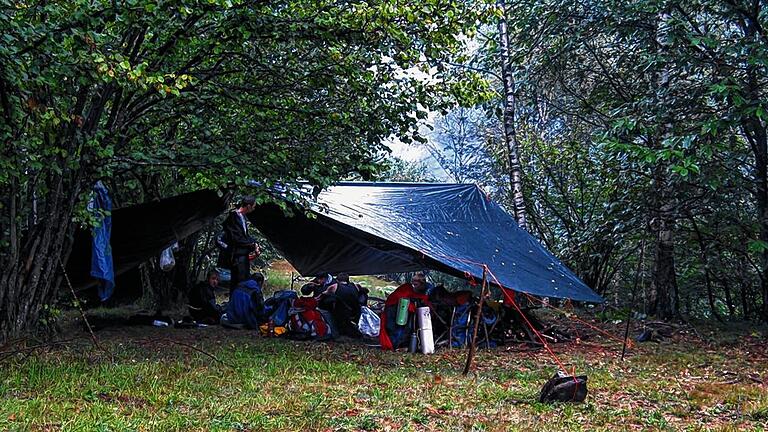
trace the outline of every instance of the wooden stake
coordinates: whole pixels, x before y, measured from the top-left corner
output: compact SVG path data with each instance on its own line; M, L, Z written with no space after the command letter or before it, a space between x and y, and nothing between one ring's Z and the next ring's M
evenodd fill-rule
M644 257L645 245L645 239L642 239L640 247L640 255L636 271L634 283L632 291L632 295L625 329L624 338L621 356L621 361L624 361L629 335L630 323L633 309L635 301L636 294Z
M487 266L483 265L483 273L480 300L477 309L476 319L473 327L472 338L469 347L468 355L464 370L462 375L466 376L471 368L476 348L476 340L479 324L482 318L482 308L487 289Z
M69 286L71 294L73 295L74 301L90 335L92 341L95 346L109 356L112 362L114 362L114 357L110 351L102 346L97 339L93 330L82 308L81 303L71 283L67 273L66 269L60 256L58 258L60 266L68 286Z

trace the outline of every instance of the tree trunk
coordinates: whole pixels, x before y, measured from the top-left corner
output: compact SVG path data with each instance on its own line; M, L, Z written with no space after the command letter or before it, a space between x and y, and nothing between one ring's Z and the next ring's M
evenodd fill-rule
M15 250L2 257L3 272L0 278L0 344L19 336L24 332L37 327L43 306L51 303L55 298L63 260L62 256L69 248L74 230L72 214L79 190L61 177L56 180L46 198L48 218L42 219L41 223L29 228Z
M651 283L651 290L654 294L651 303L651 313L663 319L679 318L679 299L674 256L674 219L672 215L672 209L670 205L664 204L656 211L651 225L654 232L655 242L654 262ZM661 200L665 201L665 194L661 193ZM658 185L665 189L667 185Z
M651 304L651 311L662 319L679 318L679 298L674 257L674 247L675 205L672 186L669 181L666 163L657 162L654 172L652 188L656 195L652 201L652 214L651 229L655 238L655 250L651 289L656 294ZM655 141L657 149L661 149L665 140L672 137L673 120L668 113L668 108L671 103L669 96L670 79L669 65L662 61L656 77L656 100L660 133ZM669 36L671 21L671 15L668 10L668 4L658 14L656 41L659 54L662 59L668 51L671 43Z
M760 253L760 290L762 299L761 320L768 322L768 137L764 128L758 123L754 129L753 137L755 152L755 162L756 168L755 173L757 210L759 223L759 239L764 247Z
M741 124L742 131L750 145L754 156L755 174L755 198L759 231L758 238L761 242L762 249L759 256L760 264L759 272L760 284L760 297L763 305L756 311L762 321L768 322L768 136L765 122L753 113L744 117ZM760 42L759 28L754 18L759 14L759 2L753 3L758 10L752 10L754 17L745 10L738 9L734 11L741 14L743 19L737 21L742 29L747 48L750 56L754 54L755 46L763 46ZM746 79L743 83L749 106L756 106L762 103L758 65L749 62L746 66ZM742 289L742 300L746 314L746 295Z
M709 256L706 242L693 215L689 214L688 217L691 222L700 250L700 258L702 262L702 272L707 292L708 303L713 316L720 322L724 321L718 312L715 303L715 298L712 286L712 279L710 271Z
M522 169L519 152L519 145L515 125L515 97L516 87L509 56L509 43L506 16L506 5L505 0L499 0L498 4L504 13L499 20L499 34L500 42L499 47L504 88L503 130L508 160L508 167L510 179L511 195L513 205L514 215L519 226L527 231L527 215L522 182Z

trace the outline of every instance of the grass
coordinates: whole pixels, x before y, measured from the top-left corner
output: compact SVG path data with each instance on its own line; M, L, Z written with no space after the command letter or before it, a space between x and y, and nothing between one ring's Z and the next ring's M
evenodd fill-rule
M381 430L401 431L602 430L683 430L764 431L768 429L768 361L766 338L750 328L729 332L718 329L700 332L705 339L684 332L661 344L648 344L633 348L624 362L619 359L620 345L580 328L584 342L552 345L559 359L578 373L588 375L589 396L584 404L538 404L538 392L557 366L548 352L516 346L478 351L474 372L467 377L461 375L466 351L443 349L431 356L387 352L359 343L320 343L261 338L251 331L229 331L217 327L189 330L146 327L107 328L97 333L101 344L110 353L94 348L82 330L70 326L63 337L77 339L65 345L0 356L0 430L144 431ZM290 286L290 268L278 263L268 269L267 292ZM376 278L353 278L373 291L383 297L392 287ZM620 334L622 325L613 325L612 334ZM117 317L119 311L104 311Z
M98 337L114 358L90 346L85 335L73 344L36 353L26 359L18 355L4 361L0 373L0 430L205 430L228 431L263 430L763 430L768 422L768 389L749 377L768 378L764 342L748 336L738 348L709 345L687 340L635 349L624 363L620 362L616 345L558 345L554 347L567 366L589 375L590 395L585 403L547 405L536 402L540 387L553 372L553 361L544 351L526 351L518 347L478 352L476 371L467 378L460 375L466 352L457 350L441 350L434 357L385 352L359 344L299 342L261 338L249 331L228 331L218 328L187 330L136 328L105 329ZM227 366L186 345L193 345L226 362Z

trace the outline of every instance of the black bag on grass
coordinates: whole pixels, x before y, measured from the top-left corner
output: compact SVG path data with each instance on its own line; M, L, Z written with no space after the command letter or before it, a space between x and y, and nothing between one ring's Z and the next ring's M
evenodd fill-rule
M583 402L587 394L587 376L583 375L574 377L559 370L552 378L545 383L540 393L539 402Z

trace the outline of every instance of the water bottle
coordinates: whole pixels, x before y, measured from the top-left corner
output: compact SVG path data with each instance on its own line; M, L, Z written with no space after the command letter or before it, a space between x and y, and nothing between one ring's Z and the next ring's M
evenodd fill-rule
M399 301L397 314L396 319L396 324L401 326L406 324L408 318L409 298L401 298Z
M409 348L409 352L412 353L416 353L418 349L418 340L416 332L414 330L411 335Z

